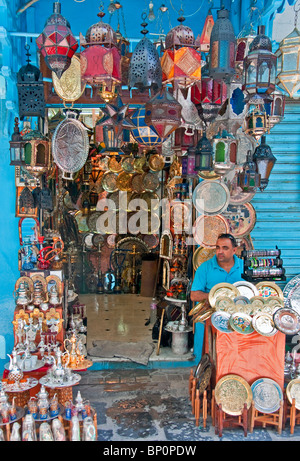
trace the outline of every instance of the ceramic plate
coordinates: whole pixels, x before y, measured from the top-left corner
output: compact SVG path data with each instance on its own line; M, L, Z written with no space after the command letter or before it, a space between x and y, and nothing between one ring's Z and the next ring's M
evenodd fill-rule
M234 285L227 283L223 283L217 284L210 290L209 295L209 302L211 306L211 307L215 307L216 300L217 298L226 296L233 299L239 295L239 293L237 289Z
M273 336L277 331L276 327L274 326L273 317L268 313L262 312L258 312L252 319L252 325L256 332L262 335L263 336Z
M219 181L203 181L195 187L193 194L193 203L195 207L198 212L207 215L217 215L221 213L226 210L229 202L229 196L230 198L228 187L223 183Z
M217 311L219 312L214 312L211 317L211 322L212 324L215 328L223 333L232 333L233 331L231 327L230 326L229 322L231 315L230 313L222 311Z
M293 399L295 399L295 407L296 409L300 410L300 378L296 378L298 379L294 379L289 382L286 389L286 394L288 399L291 404L293 403Z
M265 298L267 298L270 296L276 296L282 298L280 299L284 299L283 297L283 293L281 289L276 283L269 281L263 281L256 284L256 288L258 289L259 295Z
M234 286L236 286L241 296L247 297L249 299L253 297L254 296L258 296L259 294L258 290L255 285L249 282L245 281L239 281L234 283Z
M246 236L250 234L254 227L256 222L256 215L254 207L250 203L246 203L241 205L228 205L227 210L223 214L227 220L229 228L229 232L237 238L241 238Z
M228 224L226 220L222 215L210 216L202 215L197 218L193 226L193 236L197 244L204 247L212 249L216 247L216 243L218 236L222 233L229 233L229 228Z
M230 326L237 332L245 335L253 333L254 331L252 324L252 319L250 315L241 312L237 312L233 314L232 314L230 318Z
M230 415L241 415L243 411L244 405L246 403L249 410L252 400L252 391L249 385L246 380L239 376L234 374L230 374L221 378L217 383L215 389L215 400L218 405L221 404L224 412Z
M287 308L280 308L274 313L273 318L274 323L277 329L283 333L287 335L294 335L300 331L300 318L299 314L291 309Z
M263 413L272 413L276 411L280 408L280 404L283 399L283 395L282 391L280 387L274 380L267 378L260 378L254 382L251 386L255 408L259 411Z

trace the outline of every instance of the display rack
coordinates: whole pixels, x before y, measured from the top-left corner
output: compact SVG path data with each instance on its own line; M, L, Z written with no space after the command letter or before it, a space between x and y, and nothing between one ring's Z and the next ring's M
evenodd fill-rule
M241 254L244 261L244 273L242 274L242 278L250 282L254 282L255 283L263 281L286 281L285 273L285 269L283 267L283 261L280 256L281 256L281 251L276 245L276 248L272 250L264 249L266 250L246 250L245 246Z

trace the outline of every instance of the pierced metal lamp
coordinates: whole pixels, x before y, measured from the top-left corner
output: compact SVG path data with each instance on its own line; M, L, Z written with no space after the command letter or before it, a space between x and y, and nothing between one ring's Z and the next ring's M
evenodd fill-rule
M261 179L260 175L257 171L257 167L256 163L252 160L252 152L249 150L247 154L247 159L243 166L242 172L238 173L237 178L237 185L241 188L243 192L247 192L256 191L260 187L261 183Z
M253 156L253 160L256 164L257 168L257 171L260 175L261 179L260 190L263 191L267 187L269 180L270 175L273 168L276 162L276 159L272 152L270 147L266 143L266 137L262 136L260 145L256 147Z
M25 165L25 163L24 142L19 130L19 120L16 116L15 120L14 131L11 138L10 143L10 165Z
M198 142L196 146L195 153L195 164L194 169L197 171L211 171L213 168L213 160L212 147L211 142L207 139L205 130L202 137Z

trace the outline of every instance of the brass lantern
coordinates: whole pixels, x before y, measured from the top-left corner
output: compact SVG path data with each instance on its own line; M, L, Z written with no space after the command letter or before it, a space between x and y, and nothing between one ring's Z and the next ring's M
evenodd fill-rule
M236 40L233 27L229 17L229 11L223 8L217 11L217 19L211 32L210 43L210 62L209 71L211 77L217 80L224 80L228 84L235 73L235 54Z
M145 104L145 123L148 125L153 126L161 138L165 139L175 130L180 127L181 121L181 110L182 106L168 91L165 87Z
M16 116L15 121L14 132L13 132L10 143L10 165L25 165L24 143L23 139L19 130L19 120Z
M282 94L281 91L275 90L272 95L272 99L270 102L266 102L265 104L266 110L268 117L268 121L269 129L273 128L275 124L277 124L281 121L284 116L285 104L285 95Z
M265 26L259 26L257 35L250 45L248 54L244 60L244 75L243 90L247 92L250 97L256 94L256 93L262 96L270 95L275 89L276 69L277 57L272 51L272 44L270 39L265 34Z
M269 130L268 119L265 106L265 101L260 97L257 94L247 102L247 111L244 120L244 124L243 129L246 134L252 136L257 141Z
M49 140L40 131L36 130L30 130L23 135L24 148L24 153L25 167L29 173L36 177L37 177L47 172L50 167L50 151Z
M83 82L92 86L98 89L98 93L104 101L108 103L112 101L116 98L122 80L121 71L121 54L118 45L117 35L110 25L103 22L102 19L105 14L101 10L97 16L101 18L99 22L89 27L84 38L80 35L80 46L85 49L80 52L81 70L81 77Z
M276 82L278 86L286 91L292 99L294 95L300 88L300 33L296 26L295 26L294 30L280 42L278 50L275 53L277 57L277 73Z
M71 60L77 49L78 45L76 38L73 35L71 31L69 22L61 15L61 5L59 1L53 2L53 13L47 20L43 31L36 40L37 45L46 62L47 66L60 78L65 70L71 65Z
M196 50L200 47L200 42L195 41L193 31L188 27L183 25L184 18L181 17L177 20L182 23L170 30L166 36L165 43L165 47L166 49L161 59L162 73L162 79L164 84L171 83L176 91L179 88L187 88L195 84L201 87L201 53Z
M270 175L273 168L276 162L276 159L271 150L270 146L267 145L265 136L262 136L260 145L256 147L253 156L253 161L256 163L257 171L260 175L261 179L260 190L263 191L267 187L269 180Z
M243 192L249 192L256 191L260 187L261 183L261 179L260 175L257 171L257 167L256 163L252 160L252 152L249 150L247 154L247 161L243 164L243 168L241 172L237 176L237 185L241 188Z

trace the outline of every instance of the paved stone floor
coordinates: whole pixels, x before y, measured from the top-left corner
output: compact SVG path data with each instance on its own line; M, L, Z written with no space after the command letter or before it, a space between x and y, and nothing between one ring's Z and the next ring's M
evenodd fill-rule
M207 427L203 427L201 419L200 424L197 428L191 410L191 405L188 394L189 368L175 368L173 369L153 369L149 370L133 369L122 369L98 371L87 371L83 373L81 381L73 390L74 397L79 389L82 397L89 400L97 413L98 441L107 442L170 442L233 441L240 442L245 441L249 442L274 441L300 441L300 426L296 427L293 435L291 435L288 423L280 436L274 427L266 428L256 428L245 437L241 428L229 429L225 427L221 439L215 432L209 417Z

